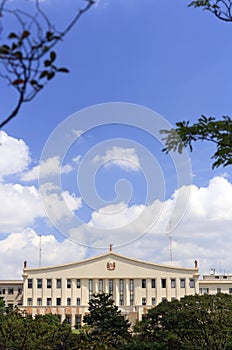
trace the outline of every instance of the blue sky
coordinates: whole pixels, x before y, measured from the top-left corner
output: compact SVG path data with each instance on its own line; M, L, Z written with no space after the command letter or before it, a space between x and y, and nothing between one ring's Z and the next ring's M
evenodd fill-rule
M56 264L80 259L104 252L110 241L115 245L115 250L122 254L156 262L169 263L168 228L172 223L173 202L184 189L179 187L175 166L170 156L164 154L159 140L133 125L129 126L118 123L95 127L81 135L67 151L62 165L59 158L59 148L64 140L58 140L49 161L45 166L49 180L44 176L46 199L55 211L52 220L56 227L47 219L42 206L36 172L46 142L58 125L77 112L95 105L116 102L135 104L158 113L171 125L180 120L194 121L203 114L209 116L232 115L231 98L231 75L230 64L232 52L231 39L232 25L218 20L209 13L187 7L187 1L159 0L99 0L93 8L81 18L77 25L57 47L58 64L69 68L70 74L60 74L30 104L24 105L18 116L3 129L2 141L5 146L2 150L0 169L1 181L0 197L4 204L0 210L1 258L8 266L1 278L20 276L21 263L27 258L29 266L38 266L39 236L42 235L42 265ZM231 259L227 248L230 241L232 186L230 168L212 170L210 157L215 147L208 143L194 145L194 152L189 154L192 170L191 196L183 219L173 230L173 264L191 266L197 257L202 272L208 272L212 266L219 271L231 272ZM77 6L77 1L46 0L42 2L45 12L61 27L70 19ZM142 149L149 151L153 161L154 179L150 193L150 201L146 202L148 173L143 169L147 166ZM72 221L72 215L90 226L95 231L90 233L81 224L68 237L57 229L65 230L64 223L67 218ZM1 81L2 100L1 115L6 114L12 104L14 95L4 81ZM92 187L103 201L95 207L87 206L87 193ZM46 185L62 171L62 190L57 192ZM156 226L147 234L140 236L152 216L156 216L161 213ZM83 168L89 156L97 168L96 177L92 167L91 174ZM81 132L86 126L84 117L81 113L75 130ZM117 223L120 232L115 240L109 226L115 228ZM84 172L84 193L80 190L81 168ZM118 200L116 183L122 179ZM68 203L70 214L66 213L62 200ZM14 1L15 6L21 6L22 0ZM99 227L108 230L106 234L98 231ZM108 216L108 211L116 213L115 217Z

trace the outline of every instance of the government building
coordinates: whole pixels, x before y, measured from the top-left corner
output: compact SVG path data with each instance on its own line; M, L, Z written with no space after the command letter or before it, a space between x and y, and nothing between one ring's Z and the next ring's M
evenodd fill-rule
M147 310L157 305L164 300L171 301L189 295L210 293L208 294L222 293L232 293L232 276L228 275L224 276L212 273L199 279L198 263L195 261L192 268L188 268L157 264L127 257L113 252L111 246L109 252L95 257L72 263L47 267L29 268L25 261L22 276L24 280L0 281L0 294L4 299L7 306L18 306L28 314L32 315L53 313L57 315L61 321L65 320L73 327L81 328L83 317L88 311L88 303L94 293L111 293L114 301L121 311L132 323L136 320L141 320Z

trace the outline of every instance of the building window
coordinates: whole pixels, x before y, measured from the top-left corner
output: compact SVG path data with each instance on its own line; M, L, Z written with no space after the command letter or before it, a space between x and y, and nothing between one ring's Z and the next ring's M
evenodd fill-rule
M61 298L59 297L57 298L56 299L56 305L59 306L61 305Z
M156 298L154 297L152 297L152 304L153 306L156 305Z
M166 297L162 297L162 302L168 301L167 300L167 298Z
M142 305L146 305L146 298L144 296L142 299Z
M8 288L8 295L13 295L14 293L14 289L12 288Z
M76 316L75 314L75 328L77 329L81 329L81 323L82 315L77 314Z
M109 293L112 294L113 294L113 279L110 279L109 282Z
M190 288L195 288L195 280L194 279L190 279Z
M79 306L81 304L79 296L76 300L76 305Z
M166 288L166 279L161 279L161 286L162 288Z
M125 280L121 279L119 281L119 303L120 305L124 305L124 281Z
M71 287L71 279L67 279L67 288L70 289Z
M217 288L217 293L221 293L221 288Z
M3 288L1 289L0 290L0 295L5 295L5 289Z
M176 288L176 279L171 279L171 288Z
M69 326L70 324L71 326L72 315L66 315L65 320Z
M82 280L78 279L76 281L76 287L79 288L81 287L81 281Z
M52 299L51 298L47 298L47 306L51 306L52 304Z
M27 304L28 306L32 306L32 298L28 298L27 300Z
M93 295L93 280L91 279L89 279L89 300L91 300Z
M71 306L71 298L69 296L67 299L67 306Z
M185 288L185 279L180 279L180 288Z
M178 299L176 297L172 297L171 300L172 301L174 301Z
M151 279L151 286L152 288L156 288L156 280L155 279Z
M134 280L132 279L130 279L130 305L132 306L134 303Z
M37 279L37 288L40 289L42 288L42 279Z
M22 294L22 288L18 288L18 294Z
M103 293L103 279L100 279L99 282L99 293Z
M229 293L232 294L232 288L229 288Z
M28 289L31 289L32 288L32 284L33 280L31 278L29 279L28 280Z
M42 298L37 298L37 306L42 306Z
M142 288L146 288L146 279L142 279Z
M199 292L200 292L201 295L208 294L209 292L209 288L200 288Z
M57 279L56 282L56 288L59 289L61 288L61 279Z
M52 279L47 279L47 288L51 289L52 287Z

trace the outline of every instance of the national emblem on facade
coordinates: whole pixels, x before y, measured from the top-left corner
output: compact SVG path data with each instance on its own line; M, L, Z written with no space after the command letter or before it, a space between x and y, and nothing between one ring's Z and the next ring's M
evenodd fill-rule
M114 270L115 270L115 262L111 262L113 261L107 263L107 269L111 271Z

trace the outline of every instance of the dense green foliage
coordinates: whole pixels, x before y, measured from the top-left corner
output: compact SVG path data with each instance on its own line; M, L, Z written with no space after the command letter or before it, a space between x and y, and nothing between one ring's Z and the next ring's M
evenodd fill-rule
M21 349L26 350L42 350L47 349L51 350L60 349L72 349L74 339L70 327L65 322L61 324L55 315L43 315L45 316L38 315L34 319L28 316L23 316L18 309L6 308L2 300L0 298L0 348L7 350Z
M148 344L157 343L164 349L171 349L175 350L184 349L198 350L203 349L217 350L222 349L232 349L232 296L225 294L216 294L218 295L188 296L184 297L179 301L177 300L170 302L165 301L149 311L146 318L135 326L137 334L137 343L143 342Z
M33 318L21 315L19 311L5 308L4 304L0 298L0 349L11 350L27 350L42 349L53 350L57 349L76 350L153 350L224 350L232 349L232 295L223 294L186 296L179 301L177 300L170 302L165 301L149 311L145 318L134 326L133 337L129 331L129 323L123 317L108 294L98 294L93 297L89 304L89 314L84 317L86 324L80 331L74 333L65 322L60 324L57 317L52 315L37 316Z
M223 116L221 120L216 120L215 118L202 116L202 117L198 119L197 123L190 125L189 122L176 122L176 129L166 130L161 130L160 132L166 135L163 139L165 140L166 146L163 151L168 152L172 150L181 153L184 147L189 147L190 151L192 151L192 143L196 141L209 141L215 144L216 150L212 157L214 160L213 164L213 168L221 166L227 166L232 164L232 119L227 116Z
M124 343L124 341L130 338L129 328L130 326L129 322L124 317L118 309L113 300L110 294L100 293L102 294L94 294L92 298L89 303L89 314L85 316L83 320L90 328L89 334L90 338L90 341L96 341L98 342L105 338L107 340L107 344L110 345L109 349L118 348L120 344Z

